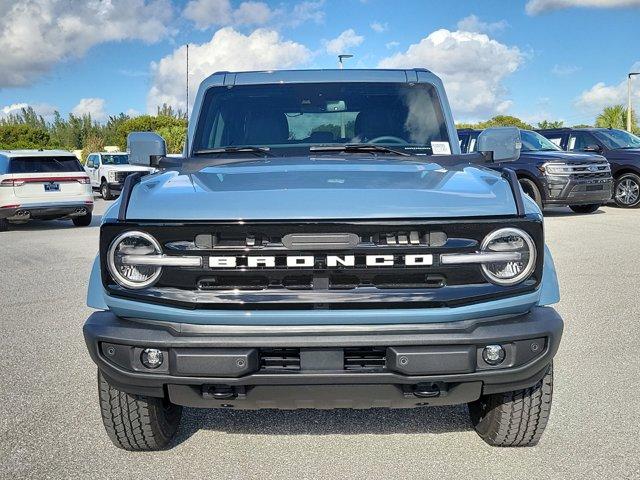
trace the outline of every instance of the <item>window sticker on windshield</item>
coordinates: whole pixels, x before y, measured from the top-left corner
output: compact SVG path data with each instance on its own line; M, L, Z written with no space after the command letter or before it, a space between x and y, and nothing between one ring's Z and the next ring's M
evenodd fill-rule
M438 141L432 141L431 144L432 149L432 153L435 155L441 154L442 155L450 155L451 151L450 146L448 142Z

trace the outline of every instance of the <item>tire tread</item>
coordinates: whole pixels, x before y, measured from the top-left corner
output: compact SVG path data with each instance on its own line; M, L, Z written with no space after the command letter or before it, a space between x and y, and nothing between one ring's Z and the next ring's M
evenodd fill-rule
M490 445L508 447L534 446L538 443L546 427L549 418L552 401L553 383L553 368L551 364L543 378L534 386L523 389L505 393L485 395L469 405L471 419L478 434Z

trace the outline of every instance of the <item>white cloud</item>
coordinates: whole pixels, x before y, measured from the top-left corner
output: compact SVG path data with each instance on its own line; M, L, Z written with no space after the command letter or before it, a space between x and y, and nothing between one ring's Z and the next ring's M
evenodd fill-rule
M105 100L101 98L97 98L82 98L76 106L70 112L75 116L80 117L84 115L90 115L93 120L100 121L106 120L107 116L105 109Z
M472 14L458 21L457 26L458 30L463 31L481 33L491 33L505 29L508 25L506 21L502 20L495 22L483 22L479 17L474 14Z
M234 9L230 0L190 0L186 5L182 13L184 17L194 22L197 28L204 30L210 27L253 25L262 26L269 24L276 24L290 26L297 26L308 21L320 23L324 20L324 13L322 9L325 0L305 1L296 4L290 9L283 7L273 9L265 2L250 0L241 3Z
M364 37L357 35L353 29L349 29L342 32L338 37L324 42L327 53L336 55L345 53L349 53L348 50L363 43Z
M225 70L234 71L261 70L296 67L304 64L311 58L311 53L304 45L281 38L277 31L265 29L257 29L247 36L230 27L217 30L209 42L201 44L191 44L189 49L190 73L190 88L193 93L203 79L215 72ZM151 65L152 75L152 85L147 98L147 110L151 113L156 112L156 107L165 103L179 109L185 110L185 84L184 75L176 72L184 72L186 52L186 46L181 46L172 53Z
M0 119L5 118L11 115L19 114L24 107L25 109L30 107L34 110L36 114L41 116L45 118L45 120L49 120L53 117L56 107L49 104L43 103L37 103L31 104L24 102L19 103L15 103L1 107L0 110Z
M266 3L254 1L246 1L241 3L237 9L233 9L230 0L190 0L185 7L183 14L184 17L194 22L197 28L201 29L205 29L211 26L238 25L264 25L271 19L274 13Z
M286 12L283 14L287 19L284 23L294 27L307 22L312 22L318 24L324 23L325 14L322 8L324 4L324 0L312 0L310 1L304 1L299 3L294 6L291 12Z
M147 42L155 42L171 33L168 25L172 18L172 8L170 0L129 0L89 1L23 0L19 2L0 1L0 87L29 85L62 61L81 57L93 46L104 42L128 40L141 40Z
M370 28L377 33L382 33L388 30L388 23L374 22L370 24Z
M575 102L575 106L586 114L597 115L600 111L606 107L620 104L627 105L628 98L627 83L627 79L617 84L608 85L603 82L598 82L589 89L582 92ZM632 83L632 101L636 110L640 105L640 82L634 79Z
M387 43L386 42L385 47L388 49L394 49L396 48L401 44L397 41L391 41Z
M526 6L526 12L530 15L535 15L551 11L578 7L595 8L619 8L640 7L640 0L529 0Z
M444 83L457 119L485 117L497 113L503 113L511 107L511 101L504 98L505 90L502 81L518 69L524 60L524 55L517 47L505 45L483 34L460 31L450 31L443 29L433 32L418 43L412 45L404 52L393 55L382 60L378 66L384 68L403 68L426 67L441 77Z
M581 70L581 67L575 65L567 64L560 65L555 64L551 71L554 75L559 76L569 76Z

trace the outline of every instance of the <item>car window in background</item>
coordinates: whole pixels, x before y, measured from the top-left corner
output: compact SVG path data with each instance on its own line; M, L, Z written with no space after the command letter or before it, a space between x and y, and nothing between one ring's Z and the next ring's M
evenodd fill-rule
M555 145L559 147L561 147L562 143L562 137L560 136L551 136L546 138Z
M449 137L441 106L434 87L427 84L353 83L328 83L241 85L222 89L216 88L209 89L204 100L194 142L194 151L239 146L267 147L281 155L296 155L303 149L320 145L341 145L353 143L372 143L392 147L397 150L410 150L415 153L432 153L432 142L449 143Z
M549 140L538 133L526 130L521 130L522 147L521 151L525 152L546 151L556 151L561 149Z
M78 160L74 157L24 157L20 158L12 158L10 161L9 173L15 174L28 173L46 173L69 172L82 172L84 171Z
M105 165L125 165L129 164L128 155L124 154L102 154L102 163Z
M570 136L568 142L567 150L572 151L583 151L598 145L598 143L595 138L591 133L587 132L573 132Z
M640 137L637 136L625 131L616 129L612 129L608 130L595 131L596 137L609 149L640 149Z

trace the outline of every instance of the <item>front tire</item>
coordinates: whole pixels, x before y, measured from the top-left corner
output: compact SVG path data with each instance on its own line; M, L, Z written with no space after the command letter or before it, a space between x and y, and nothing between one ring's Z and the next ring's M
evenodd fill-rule
M104 179L101 184L100 191L102 196L104 200L112 200L114 197L111 192L108 184Z
M527 178L520 178L519 182L525 194L532 198L536 203L541 210L543 209L543 204L542 195L538 187L535 182Z
M483 395L476 401L469 403L469 410L472 423L479 436L489 445L504 447L514 447L533 446L537 444L543 434L549 418L552 401L553 383L553 367L551 363L543 378L535 386L524 389L503 393Z
M599 209L601 205L599 204L591 204L587 205L569 205L570 209L576 213L583 214L590 214L595 212Z
M100 371L98 371L99 398L103 422L107 433L114 445L125 450L136 451L154 451L166 448L178 429L182 412L182 407L171 403L166 399L133 395L124 392L110 385Z
M84 215L76 217L73 217L72 220L75 226L80 227L85 227L90 225L92 220L92 214L93 213L89 212Z
M640 176L633 173L626 173L616 179L614 189L614 200L617 206L624 208L636 208L640 207Z

